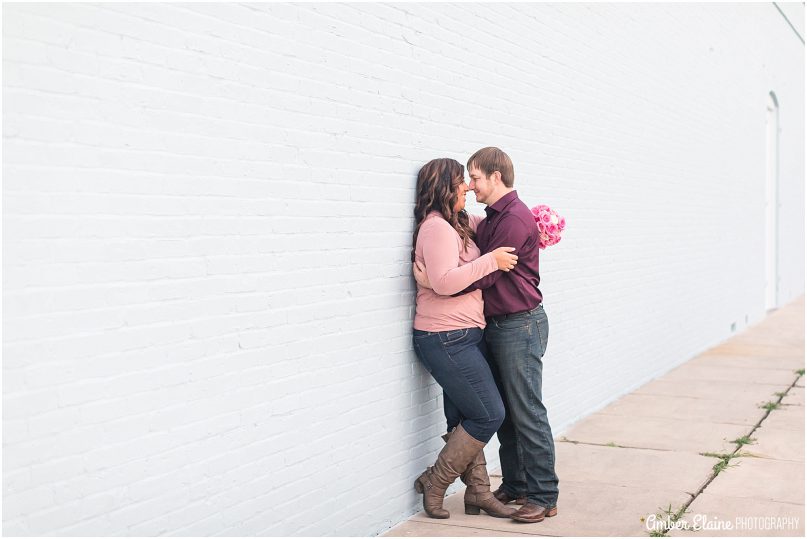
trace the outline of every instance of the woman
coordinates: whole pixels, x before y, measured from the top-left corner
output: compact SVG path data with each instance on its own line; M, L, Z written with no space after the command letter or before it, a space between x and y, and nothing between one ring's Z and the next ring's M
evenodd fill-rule
M422 167L417 177L415 219L412 260L424 266L433 290L418 286L412 343L419 359L443 389L448 432L443 438L446 442L435 463L414 481L417 492L422 493L424 509L431 518L449 518L450 513L441 507L446 489L459 476L466 483L465 510L466 514L478 514L482 508L490 515L505 518L516 512L496 499L491 492L483 449L504 420L504 406L487 362L483 334L485 323L481 290L452 297L475 281L495 271L509 271L518 262L512 247L502 247L482 256L474 241L474 232L481 217L469 216L464 209L468 186L464 180L464 166L452 159L434 159Z

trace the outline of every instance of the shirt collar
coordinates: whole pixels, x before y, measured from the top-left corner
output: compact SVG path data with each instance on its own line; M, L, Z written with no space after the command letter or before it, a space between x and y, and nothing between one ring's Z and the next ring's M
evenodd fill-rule
M489 217L493 213L499 213L503 211L510 203L518 197L516 190L513 190L500 198L497 202L492 205L485 208L486 213Z

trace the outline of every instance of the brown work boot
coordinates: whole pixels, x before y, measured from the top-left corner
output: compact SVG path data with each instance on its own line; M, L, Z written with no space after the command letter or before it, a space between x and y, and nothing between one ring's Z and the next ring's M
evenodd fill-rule
M415 482L416 491L423 494L423 505L426 512L431 518L450 518L449 512L442 508L445 491L461 473L465 471L478 452L482 450L486 444L472 437L459 424L451 434L437 458L435 464L418 477Z
M526 497L513 498L504 490L503 486L499 486L493 493L494 497L502 503L504 504L508 504L514 501L519 505L523 505L527 503Z
M483 449L475 457L460 477L462 481L467 486L464 497L465 507L465 513L471 515L480 515L480 509L485 510L489 515L500 518L506 518L515 513L516 509L507 507L494 497L490 490L490 482ZM442 436L445 442L449 439L451 432Z
M527 503L514 513L511 517L513 519L520 522L532 523L541 522L546 517L554 517L557 513L557 507L548 508L532 503Z

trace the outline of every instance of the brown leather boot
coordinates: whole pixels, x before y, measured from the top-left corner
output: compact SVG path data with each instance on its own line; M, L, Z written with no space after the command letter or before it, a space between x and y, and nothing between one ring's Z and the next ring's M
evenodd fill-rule
M481 509L493 517L504 518L510 517L516 512L516 508L506 506L497 499L490 490L490 481L486 465L484 451L480 451L461 478L467 485L464 499L465 505L465 513L473 515L479 514Z
M504 504L508 504L514 501L518 505L523 505L527 503L526 497L522 496L517 498L514 498L507 494L502 486L499 486L493 493L497 500Z
M479 515L481 509L492 516L500 518L507 518L516 512L516 508L508 508L496 498L490 490L490 483L484 451L480 451L459 478L467 485L464 498L465 506L465 513L471 515ZM445 441L449 439L451 432L442 436Z
M435 464L418 477L415 482L416 491L423 494L423 506L429 517L445 519L450 517L450 513L442 507L445 492L455 479L461 475L486 444L473 438L459 425L454 429L437 458Z
M511 518L519 522L534 523L543 521L545 518L557 515L557 506L549 508L535 504L530 502L521 507Z

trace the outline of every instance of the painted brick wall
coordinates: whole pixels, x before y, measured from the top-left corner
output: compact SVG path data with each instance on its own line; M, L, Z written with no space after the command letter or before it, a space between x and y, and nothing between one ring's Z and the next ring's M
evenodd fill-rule
M499 145L514 158L518 193L530 204L549 203L570 223L562 243L542 253L542 284L552 334L545 361L545 397L556 436L575 421L728 337L764 317L765 108L768 91L776 92L781 114L780 305L804 292L804 45L773 4L642 5L148 4L5 4L3 8L3 532L22 535L376 535L420 509L411 481L437 455L443 423L439 388L418 364L410 345L414 285L409 265L414 177L422 163L444 155L461 161L481 146Z

